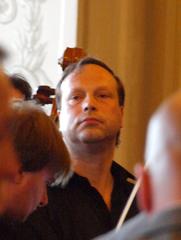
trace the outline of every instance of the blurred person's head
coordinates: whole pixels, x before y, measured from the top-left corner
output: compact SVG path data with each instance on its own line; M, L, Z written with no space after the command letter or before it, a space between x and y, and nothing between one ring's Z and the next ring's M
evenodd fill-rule
M0 215L6 218L16 220L25 220L30 213L40 206L44 206L48 203L47 190L47 184L50 184L58 178L63 184L69 175L70 169L70 163L69 156L60 134L55 125L52 121L39 107L27 102L18 101L12 103L11 108L13 118L9 118L7 125L10 135L12 143L11 147L12 149L11 153L15 154L15 158L12 158L10 153L6 159L1 159L1 163L4 167L4 174L0 172ZM0 151L4 151L2 147Z
M181 92L179 91L163 103L154 114L149 123L147 135L146 147L145 156L146 163L146 167L144 168L137 166L137 171L138 175L142 177L141 185L138 197L141 209L146 211L150 213L154 213L167 208L176 206L176 205L181 203L181 192L180 188L181 178Z
M13 175L12 174L18 166L17 155L14 149L12 141L10 134L8 130L8 122L9 120L12 116L11 111L9 105L10 98L11 93L10 89L11 89L9 78L4 72L2 66L0 68L0 185L2 180ZM1 216L1 203L0 205L0 218ZM0 57L4 57L1 54L0 55ZM1 190L1 185L0 188Z
M3 130L5 127L6 120L8 115L9 115L10 111L9 106L9 101L11 97L11 86L9 81L9 77L4 73L3 68L0 67L0 136L4 133L2 132L7 132Z
M11 85L12 87L11 92L11 96L13 99L30 100L32 96L32 89L29 83L28 82L22 75L18 74L14 74L9 76Z
M16 163L16 154L14 154L14 149L12 146L12 142L9 136L10 135L8 129L8 122L10 118L12 116L9 104L10 96L10 85L8 76L5 74L2 68L0 68L0 177L5 174L4 173L6 169L6 167L10 171L15 167L14 163ZM9 166L9 161L5 159L12 159L12 165L10 164Z

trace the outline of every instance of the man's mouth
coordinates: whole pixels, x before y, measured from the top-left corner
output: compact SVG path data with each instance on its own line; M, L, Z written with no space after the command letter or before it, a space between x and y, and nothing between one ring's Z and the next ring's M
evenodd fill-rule
M86 117L88 118L84 118L80 123L80 124L87 125L96 125L101 123L101 121L99 119L91 117Z

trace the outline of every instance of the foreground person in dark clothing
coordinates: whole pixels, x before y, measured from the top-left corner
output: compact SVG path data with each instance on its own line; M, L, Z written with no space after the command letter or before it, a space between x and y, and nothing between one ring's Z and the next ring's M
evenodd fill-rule
M49 190L49 205L32 215L25 225L22 228L21 235L21 239L54 240L62 239L67 240L87 240L106 232L115 226L124 207L131 191L133 187L128 178L133 178L132 175L120 166L112 161L115 147L119 141L119 136L123 120L124 96L125 96L123 84L120 80L107 65L100 61L92 58L85 58L77 63L73 64L66 68L60 81L57 87L57 101L60 111L60 128L74 166L75 173L66 187L63 190L60 186ZM137 212L137 208L134 202L127 218L134 216Z
M181 189L180 185L181 181L181 92L180 90L174 94L163 102L151 118L148 127L146 142L145 157L146 168L140 164L137 165L137 173L138 177L141 177L141 182L138 193L138 201L142 213L139 214L123 225L120 229L116 229L108 233L94 239L95 240L174 240L181 240Z
M69 174L70 166L70 161L69 156L60 134L56 127L49 117L38 107L33 104L20 101L11 103L10 111L11 115L7 118L6 125L6 134L10 133L1 141L0 150L0 234L0 240L15 239L14 231L19 226L16 226L16 222L24 221L33 211L39 207L45 206L48 202L47 189L47 184L55 181L59 177L64 182Z

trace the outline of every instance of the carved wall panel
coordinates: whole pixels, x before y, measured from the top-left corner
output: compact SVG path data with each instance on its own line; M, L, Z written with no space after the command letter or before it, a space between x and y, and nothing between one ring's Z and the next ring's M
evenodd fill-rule
M62 50L65 44L71 45L74 44L76 40L75 31L71 35L69 40L68 37L70 36L65 33L66 29L76 29L76 19L74 19L76 8L72 9L67 6L71 4L72 0L16 0L0 0L0 42L10 54L10 58L5 65L7 72L12 73L19 73L25 76L34 89L41 84L46 84L54 87L59 79L61 71L57 63ZM70 9L68 16L69 16L69 21L67 26L65 28L66 20L65 22L66 13L63 11L67 11ZM63 34L67 37L62 38ZM74 1L74 6L76 2Z

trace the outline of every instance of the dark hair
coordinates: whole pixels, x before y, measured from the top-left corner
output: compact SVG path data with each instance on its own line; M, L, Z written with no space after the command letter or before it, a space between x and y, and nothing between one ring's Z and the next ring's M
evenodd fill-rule
M57 83L56 94L56 98L57 108L60 109L61 107L61 103L60 105L61 99L61 85L67 76L76 71L81 69L84 66L90 64L94 64L99 66L107 70L114 78L117 84L117 89L119 101L119 105L122 106L124 106L125 100L125 90L122 82L118 76L116 75L115 74L111 68L109 67L103 62L102 61L95 58L87 57L85 57L79 61L70 65L65 69L61 78L58 84ZM116 139L116 145L120 144L119 143L119 140L120 130L119 132Z
M25 100L30 100L32 95L32 89L30 85L27 81L22 75L18 74L14 74L9 76L10 80L10 82L14 88L18 90L25 96Z
M56 126L53 122L45 113L41 108L33 103L29 102L21 101L15 101L11 103L12 114L13 118L9 120L8 124L8 128L13 140L13 144L17 153L22 167L22 171L29 172L35 172L40 170L46 168L52 172L57 174L59 172L62 178L66 178L70 170L70 161L69 156L61 135Z

